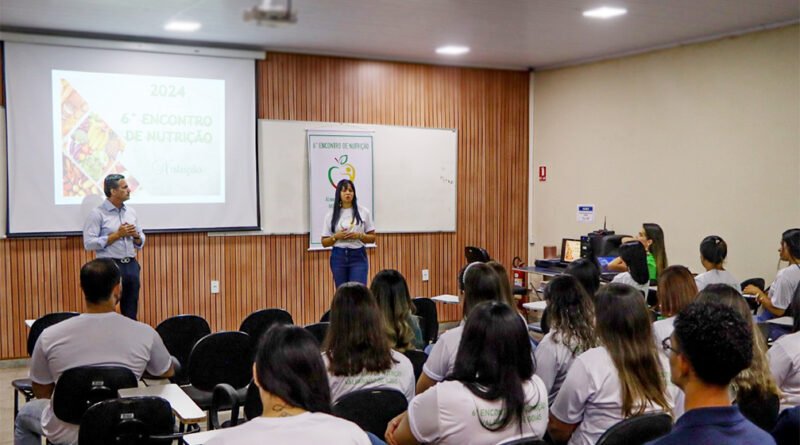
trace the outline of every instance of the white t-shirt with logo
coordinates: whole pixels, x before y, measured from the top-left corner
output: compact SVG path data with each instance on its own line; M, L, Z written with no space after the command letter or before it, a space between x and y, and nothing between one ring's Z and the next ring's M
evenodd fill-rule
M625 272L617 274L613 279L611 283L620 283L629 285L642 292L644 297L646 298L649 290L649 281L643 284L641 284L635 281L629 272Z
M724 284L732 287L741 293L741 286L739 281L729 272L725 270L712 269L695 277L695 280L698 291L701 291L711 284Z
M358 208L362 222L358 223L355 219L352 208L341 208L338 222L336 226L336 231L331 231L331 222L333 215L333 210L326 214L321 237L331 237L334 233L343 229L349 232L360 233L367 233L375 230L374 224L371 217L370 211L359 205ZM366 246L361 240L355 239L344 239L338 240L334 243L334 247L357 249Z
M238 426L222 430L211 439L207 441L204 445L261 445L266 443L273 444L314 445L320 444L331 445L370 445L370 441L365 432L352 422L320 412L314 413L306 412L298 415L286 417L258 417Z
M797 406L800 406L800 332L781 336L768 351L768 358L771 373L783 395L781 402L781 409Z
M410 360L403 354L391 349L392 358L395 362L389 370L378 372L364 372L350 376L341 376L333 375L328 368L330 363L327 354L323 354L323 359L328 375L331 391L331 401L335 402L343 396L354 391L365 389L394 389L404 394L409 402L415 395L415 377L413 367Z
M55 383L64 371L79 366L121 366L130 369L138 379L146 370L153 375L162 375L170 369L171 358L159 335L151 326L132 320L115 312L107 312L96 314L82 314L59 323L44 330L36 343L30 365L30 377L33 382L44 385ZM63 422L54 415L51 402L45 409L42 415L42 428L47 438L53 443L64 444L77 443L79 426Z
M540 378L534 375L531 379L523 384L526 401L523 416L522 435L518 423L513 423L498 431L491 431L481 426L481 421L489 425L498 418L502 407L502 400L489 401L476 396L463 384L457 381L447 381L439 383L413 399L408 410L408 419L411 431L415 438L422 443L433 443L441 445L482 444L494 444L504 440L520 437L533 437L542 438L546 431L548 420L548 408L546 388Z
M800 285L800 266L793 264L777 272L774 282L769 287L768 294L772 302L773 306L779 309L786 309L790 304L797 286Z
M563 340L559 337L559 341L555 341L556 331L552 329L542 340L538 345L534 351L536 367L535 374L541 378L548 392L549 404L553 403L563 382L566 377L567 373L575 358L570 348L563 344Z
M464 327L463 322L460 325L443 333L433 347L423 367L423 372L433 381L440 382L453 372L455 363L456 356L463 332Z
M570 424L579 424L569 440L568 445L594 445L605 431L623 419L621 385L618 372L610 355L603 346L589 350L577 357L570 368L566 378L554 402L550 408L552 415L561 421ZM669 363L659 354L661 360L664 383L669 383ZM673 385L667 384L667 399L671 407L678 388ZM649 405L644 412L657 412L663 409L659 406Z

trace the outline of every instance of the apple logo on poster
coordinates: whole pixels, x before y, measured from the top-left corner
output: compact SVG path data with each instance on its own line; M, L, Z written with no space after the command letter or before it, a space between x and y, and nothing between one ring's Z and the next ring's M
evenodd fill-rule
M333 158L337 164L329 168L328 173L328 178L331 185L335 188L341 179L347 179L355 183L355 167L348 163L348 155L343 155L338 158Z

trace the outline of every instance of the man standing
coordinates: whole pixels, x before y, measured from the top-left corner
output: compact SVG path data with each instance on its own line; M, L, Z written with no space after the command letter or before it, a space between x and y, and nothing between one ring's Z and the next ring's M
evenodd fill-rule
M718 444L735 445L775 445L773 438L743 416L737 405L732 405L729 392L730 382L740 371L750 366L753 352L753 335L745 319L731 307L716 303L692 303L678 314L674 323L674 333L661 344L669 353L671 380L685 392L685 413L677 420L671 433L647 445L714 445Z
M54 415L50 401L56 383L63 372L73 367L94 365L121 366L130 369L138 379L146 371L152 375L167 378L174 374L172 360L158 333L150 326L140 322L130 320L116 313L115 308L121 294L121 275L118 267L112 259L100 258L85 264L80 270L80 284L85 296L86 312L76 317L63 321L44 330L36 343L30 363L30 377L36 399L24 405L15 420L15 445L41 444L40 436L45 435L53 444L75 444L78 438L78 426L61 421Z
M142 249L146 237L139 226L135 211L123 204L130 198L130 190L123 176L119 174L111 174L104 179L104 192L107 198L101 205L92 210L84 225L83 232L84 247L88 250L95 251L98 258L111 258L118 266L122 275L122 295L120 301L120 312L133 320L137 319L139 293L140 285L140 267L135 258L136 251Z

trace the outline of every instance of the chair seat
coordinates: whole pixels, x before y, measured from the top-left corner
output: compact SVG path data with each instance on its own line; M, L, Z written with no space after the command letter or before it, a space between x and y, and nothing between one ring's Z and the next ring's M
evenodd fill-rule
M205 391L197 388L191 385L180 387L200 408L207 411L212 407L213 391ZM246 400L247 390L247 386L236 389L237 397L242 401Z
M14 389L23 393L27 396L29 392L32 398L33 394L32 389L32 381L28 378L23 378L21 379L17 379L13 380L11 384Z

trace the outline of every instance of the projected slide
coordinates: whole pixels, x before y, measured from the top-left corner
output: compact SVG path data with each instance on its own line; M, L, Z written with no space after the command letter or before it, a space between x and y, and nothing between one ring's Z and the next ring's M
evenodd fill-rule
M89 195L102 195L103 180L108 174L119 173L124 174L132 191L131 202L145 204L194 203L225 203L225 80L52 70L53 155L55 195L55 205L79 204Z

